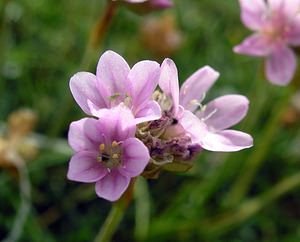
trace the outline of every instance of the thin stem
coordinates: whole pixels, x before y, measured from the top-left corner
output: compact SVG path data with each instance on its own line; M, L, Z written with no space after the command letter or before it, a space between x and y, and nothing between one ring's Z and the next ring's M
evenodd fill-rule
M20 193L21 201L18 212L15 219L11 230L7 237L2 241L5 242L14 242L18 240L22 233L25 222L30 210L31 205L30 184L30 183L26 166L24 161L21 157L14 153L11 153L9 158L13 162L17 169L19 174L19 181Z
M100 230L95 239L94 242L109 242L111 239L114 233L117 229L124 215L125 211L129 204L132 198L133 187L134 185L135 180L132 180L127 190L119 200L115 203L114 203L112 208L109 214Z
M252 181L259 168L263 162L272 143L274 137L278 131L279 123L284 112L291 95L293 93L292 88L289 88L282 97L274 107L272 114L273 114L265 126L262 138L256 145L256 149L252 153L246 161L244 167L228 195L228 205L234 206L240 202L248 191Z

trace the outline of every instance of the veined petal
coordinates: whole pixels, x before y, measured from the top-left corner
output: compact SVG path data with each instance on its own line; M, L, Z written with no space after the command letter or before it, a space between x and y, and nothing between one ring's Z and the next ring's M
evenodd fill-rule
M96 78L96 76L91 73L87 72L80 72L76 74L70 79L70 88L73 96L76 101L81 108L86 114L91 115L91 112L88 104L89 100L96 108L105 108L106 106L105 102L103 98L98 90Z
M97 162L97 153L94 152L82 151L77 153L70 159L69 166L67 176L69 180L91 183L89 182L95 182L99 180L104 177L107 173L107 169L104 168L101 164Z
M125 176L130 177L135 177L141 174L144 170L150 159L150 157L149 152L147 148L141 141L136 138L129 138L123 142L122 147L123 152L122 157L122 167L119 168L119 172Z
M141 107L149 101L158 83L159 76L160 72L160 67L158 63L154 61L140 61L133 66L129 73L128 78L132 84L132 99L134 109L139 109L139 107Z
M205 136L208 131L208 129L205 123L203 122L196 116L191 112L187 110L186 109L183 113L182 118L179 120L178 120L180 124L190 136L191 138L192 143L198 143L200 139L201 140L203 136Z
M75 152L86 150L92 151L98 149L98 144L103 142L102 141L101 136L101 131L98 130L97 126L98 126L97 122L99 122L95 119L91 118L83 118L83 119L76 121L72 122L70 125L68 136L68 140L69 144Z
M246 115L248 110L249 100L245 96L239 95L226 95L217 98L207 104L204 111L196 114L201 119L206 119L205 122L210 129L215 130L222 130L230 127L236 124L242 120Z
M116 170L112 170L112 171L108 173L105 177L97 182L95 187L96 193L98 196L110 201L117 201L126 190L130 182L130 178L122 175Z
M283 11L285 15L285 17L290 18L292 18L299 12L300 0L268 0L268 4L269 4L271 10L276 11Z
M180 103L185 109L189 109L190 111L194 111L196 107L195 106L191 101L195 100L197 101L201 101L205 94L211 87L219 77L219 73L215 71L215 70L208 66L205 66L197 71L186 80L183 84L180 90Z
M96 74L99 85L105 86L107 90L106 95L110 96L105 98L110 98L116 96L120 96L124 97L132 94L132 88L131 83L128 79L128 75L130 70L130 68L125 60L118 54L112 51L106 51L100 58L97 66L97 70Z
M283 86L288 84L292 79L295 73L296 69L296 57L293 51L289 48L285 46L282 46L275 50L268 58L266 62L266 73L268 80L269 80L274 84Z
M243 132L234 130L224 130L216 133L212 132L207 133L204 137L203 136L199 143L204 149L212 151L225 152L229 152L238 151L247 148L251 147L253 144L253 140L251 136Z
M177 69L175 64L172 60L167 58L163 62L161 68L161 74L159 80L159 85L163 92L172 99L173 105L174 114L176 115L178 111L179 101L179 85L178 74Z
M285 37L287 41L288 44L295 46L300 45L300 13L296 15L295 18L292 19L289 26L289 30L285 33Z
M236 53L254 56L266 56L270 54L273 49L273 44L269 38L260 34L253 34L245 39L241 44L234 47L234 52Z
M264 20L264 16L267 12L267 8L266 4L264 0L239 0L241 9L241 19L245 26L252 30L258 30L260 29L262 25Z
M161 109L159 105L156 101L148 101L144 107L135 114L135 123L137 124L145 122L159 119L161 116Z

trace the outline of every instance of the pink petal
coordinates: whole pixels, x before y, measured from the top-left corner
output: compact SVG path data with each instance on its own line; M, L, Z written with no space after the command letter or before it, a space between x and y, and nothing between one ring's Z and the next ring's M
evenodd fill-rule
M285 34L285 38L286 38L288 44L295 46L300 45L300 14L299 14L294 18L292 19L288 30Z
M115 170L110 171L105 177L97 182L96 185L95 189L98 196L110 201L117 201L126 190L130 182L130 178L125 176L124 176L117 171Z
M132 90L131 84L128 79L128 75L130 70L130 68L125 60L118 54L112 51L106 51L100 58L97 66L97 70L96 74L98 83L99 82L99 87L104 86L107 90L106 95L110 95L106 98L108 99L116 95L120 95L123 97L131 94Z
M235 46L233 50L236 53L254 56L265 56L271 53L271 52L273 48L273 44L270 39L266 36L265 36L258 34L253 34L245 39L240 45Z
M101 164L97 162L97 156L98 154L94 152L82 151L77 153L70 159L69 166L67 176L69 180L77 181L82 182L86 182L88 183L97 181L104 177L107 173L107 169L104 168Z
M287 18L291 18L299 12L300 0L268 0L268 4L269 4L271 10L275 11L279 11L279 12L283 11L283 12Z
M158 103L154 101L148 101L148 103L140 110L135 114L135 123L137 124L145 122L159 119L161 116L161 109Z
M68 140L69 144L72 148L74 151L93 150L97 150L100 143L102 143L101 136L101 131L98 130L97 125L98 120L91 118L83 118L83 119L71 123L70 126L68 136Z
M253 144L253 140L251 136L245 133L239 131L231 130L225 130L215 133L211 132L206 134L200 141L199 143L204 149L212 151L227 152L238 151L247 148L251 147Z
M249 100L245 96L239 95L226 95L215 99L207 104L204 112L199 112L197 115L200 119L203 118L210 129L217 130L222 130L230 127L240 122L246 115L248 110Z
M99 93L97 85L96 76L91 73L87 72L80 72L76 74L70 79L70 88L73 96L76 101L81 108L85 113L90 115L91 113L88 103L89 102L90 102L97 108L102 108L106 107L105 101L104 100L100 93Z
M208 66L205 66L197 71L186 80L183 84L180 90L180 104L185 108L191 110L189 111L194 111L196 107L190 102L194 100L199 101L203 98L205 94L211 87L219 77L219 73L215 71L215 70Z
M123 164L121 168L119 168L119 172L128 177L135 177L141 174L144 170L150 159L150 157L149 152L147 148L141 141L136 138L129 138L123 142L122 147L123 152L122 157Z
M130 137L134 137L136 129L136 125L134 117L130 109L121 102L119 105L113 108L109 109L102 109L94 113L99 119L97 123L98 128L105 137L109 139L109 141L122 141Z
M190 135L192 143L198 143L200 139L202 139L203 135L204 137L208 131L206 124L203 122L196 116L191 112L187 110L186 109L183 113L182 118L179 120L179 124L184 128L186 132Z
M261 27L263 23L263 18L267 11L267 8L265 3L264 0L240 0L241 12L241 19L245 26L252 30L259 30Z
M140 107L144 105L150 100L155 89L158 83L159 76L160 72L160 67L158 63L153 61L143 61L136 63L130 71L129 75L128 77L132 84L132 91L133 105L134 109L138 109Z
M172 98L174 115L175 114L176 115L178 111L179 101L179 85L178 74L177 69L175 64L172 60L167 58L163 62L161 68L161 74L159 80L159 85L163 92L168 96Z
M266 62L266 73L268 80L269 80L274 84L283 86L288 84L292 79L295 73L296 69L296 57L294 53L290 48L286 47L280 47L274 51L268 58Z

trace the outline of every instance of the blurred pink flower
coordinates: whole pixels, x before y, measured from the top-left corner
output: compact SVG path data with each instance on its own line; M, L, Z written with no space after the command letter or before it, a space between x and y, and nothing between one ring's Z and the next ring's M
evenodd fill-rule
M252 137L245 133L239 131L226 129L241 121L245 117L248 110L249 101L246 97L239 95L228 95L222 96L213 100L206 105L201 104L205 96L205 94L219 77L219 73L208 66L202 68L197 71L184 82L180 90L179 89L178 73L175 63L170 59L165 59L162 64L162 68L159 85L164 93L171 101L171 110L173 117L176 121L171 133L175 133L186 132L190 135L192 143L198 144L204 149L212 151L237 151L242 149L251 147L253 143Z
M142 173L150 159L149 152L145 145L135 137L136 127L132 113L123 103L111 109L103 109L101 119L85 118L71 123L68 136L69 144L75 152L69 163L69 167L67 176L70 180L89 183L96 183L96 192L98 196L111 201L118 200L127 188L132 177L135 177Z
M135 117L135 122L138 123L158 119L161 115L161 111L159 106L156 102L152 100L152 94L157 85L160 71L160 67L158 63L154 61L150 61L146 60L136 63L131 69L125 60L119 55L112 51L106 51L100 58L97 67L96 75L89 72L77 72L70 80L70 88L74 98L83 111L89 115L97 116L101 115L101 109L106 108L111 108L123 102L131 109Z
M267 78L274 84L279 85L287 85L293 78L296 68L296 56L290 47L300 45L300 0L240 0L241 12L241 19L246 27L256 32L247 38L238 46L234 47L234 51L237 53L249 55L266 57L266 64L265 69Z

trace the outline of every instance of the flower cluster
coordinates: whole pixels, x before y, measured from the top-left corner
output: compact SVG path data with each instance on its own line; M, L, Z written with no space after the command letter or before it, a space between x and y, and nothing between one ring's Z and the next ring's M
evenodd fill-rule
M203 150L230 152L252 147L252 137L246 133L228 129L245 117L248 109L248 100L242 95L228 95L217 98L211 101L206 105L202 104L206 93L218 78L219 74L208 66L201 68L186 80L180 90L177 69L174 62L170 59L165 59L161 65L156 62L147 60L138 62L131 69L121 56L112 51L106 51L100 58L97 68L96 75L88 72L79 72L70 79L70 89L77 103L87 115L92 116L71 123L68 137L70 145L75 153L69 164L68 176L69 180L92 183L96 182L96 191L97 195L111 201L118 200L127 188L132 178L141 175L151 179L157 177L161 170L184 171L192 167L194 157Z
M255 31L255 33L246 39L239 45L233 49L237 53L249 55L266 57L266 64L265 69L266 75L270 82L277 85L287 85L292 79L296 70L296 57L291 47L300 46L300 13L299 9L300 5L300 0L240 0L241 12L241 19L245 26L251 30Z

